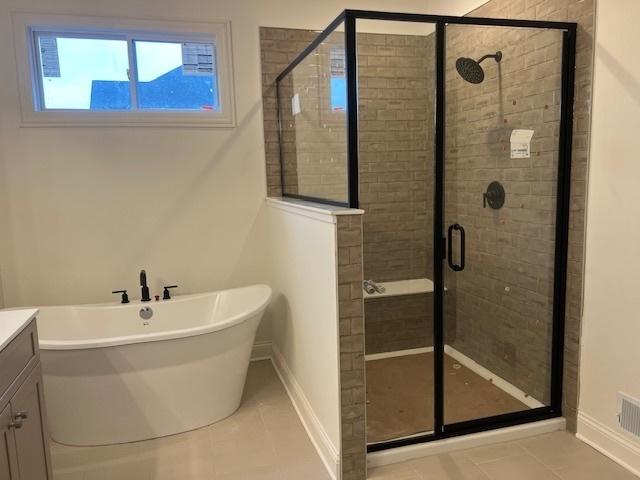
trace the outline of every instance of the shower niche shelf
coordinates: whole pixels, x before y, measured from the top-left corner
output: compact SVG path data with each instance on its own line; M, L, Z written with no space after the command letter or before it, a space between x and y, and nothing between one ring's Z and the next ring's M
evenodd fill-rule
M374 293L370 294L363 290L364 298L366 299L390 297L397 296L417 294L430 293L434 291L434 284L432 280L427 278L418 278L420 279L400 280L401 281L383 282L377 283L378 286L385 288L385 291L381 293Z

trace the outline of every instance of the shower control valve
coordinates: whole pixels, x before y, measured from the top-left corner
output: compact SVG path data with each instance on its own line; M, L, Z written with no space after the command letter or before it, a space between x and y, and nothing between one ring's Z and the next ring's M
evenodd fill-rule
M505 202L505 191L503 186L499 182L495 181L490 183L485 193L483 193L483 208L487 208L487 204L493 209L498 209L502 208Z

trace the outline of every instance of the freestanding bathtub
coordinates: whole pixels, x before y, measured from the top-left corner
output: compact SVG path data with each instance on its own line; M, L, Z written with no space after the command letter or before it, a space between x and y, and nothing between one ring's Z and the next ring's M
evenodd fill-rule
M169 435L194 429L216 422L232 414L240 404L256 330L271 296L271 289L266 284L202 294L179 296L168 301L121 304L106 304L54 307L42 307L37 318L50 434L56 442L71 445L102 445L136 441ZM142 318L140 310L149 307L154 314L147 320Z

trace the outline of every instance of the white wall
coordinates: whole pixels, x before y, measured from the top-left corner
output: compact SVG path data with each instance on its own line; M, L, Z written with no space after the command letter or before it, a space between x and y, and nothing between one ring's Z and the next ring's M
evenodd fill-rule
M3 171L4 163L2 160L3 152L2 146L3 142L2 133L2 129L0 129L0 308L3 308L5 304L4 299L2 276L3 276L3 271L2 267L5 263L4 258L9 254L9 250L6 244L6 242L9 236L6 233L9 227L8 216L8 202L6 194L6 176ZM0 119L2 115L2 113L0 109Z
M637 145L640 128L640 64L635 61L640 38L637 20L640 16L640 3L636 0L619 0L615 2L602 1L598 3L595 60L595 72L588 203L584 306L580 372L579 434L640 472L640 441L622 434L616 421L616 392L621 391L640 399L640 292L640 158Z
M303 396L296 403L303 408L307 403L311 411L301 412L303 419L307 416L306 422L328 465L336 466L340 444L339 345L337 295L337 246L335 217L325 215L309 217L304 211L295 213L267 205L265 212L270 229L269 239L271 283L274 290L274 300L272 304L273 326L273 340L276 363L285 377L285 381L294 395ZM321 426L319 431L313 432L315 421Z

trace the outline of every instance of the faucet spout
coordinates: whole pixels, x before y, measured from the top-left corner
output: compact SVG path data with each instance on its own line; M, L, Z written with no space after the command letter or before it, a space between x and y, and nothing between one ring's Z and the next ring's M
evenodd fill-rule
M146 271L143 269L140 273L141 298L141 301L146 302L151 300L149 290L147 283Z

